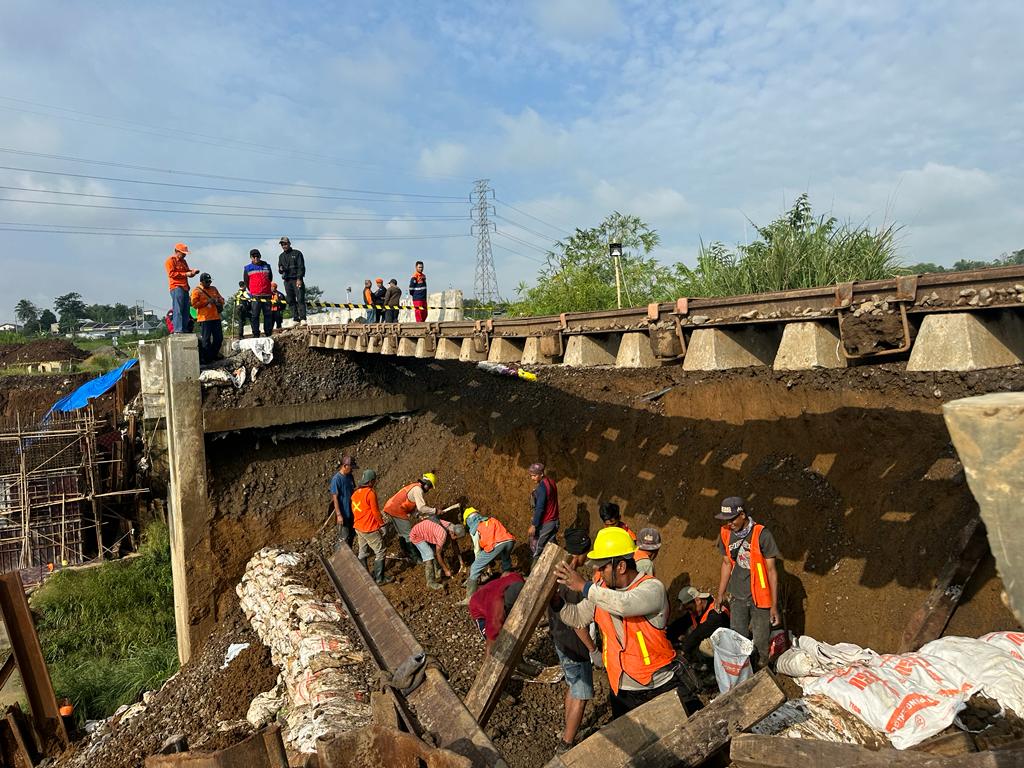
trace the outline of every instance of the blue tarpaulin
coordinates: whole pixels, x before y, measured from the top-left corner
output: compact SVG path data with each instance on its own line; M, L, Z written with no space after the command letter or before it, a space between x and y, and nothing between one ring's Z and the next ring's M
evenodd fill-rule
M59 400L53 405L47 415L53 412L67 412L76 410L88 405L89 401L102 395L111 389L124 374L128 370L137 363L137 359L131 359L118 368L87 382L80 387Z

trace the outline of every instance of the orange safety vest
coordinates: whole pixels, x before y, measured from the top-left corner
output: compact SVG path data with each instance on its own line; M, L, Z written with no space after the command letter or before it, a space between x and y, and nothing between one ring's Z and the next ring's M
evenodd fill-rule
M634 561L644 559L652 559L649 551L638 549L634 553Z
M373 487L363 486L356 489L351 496L351 508L353 516L353 526L356 531L367 533L376 531L383 527L383 523L379 509L377 497Z
M213 285L209 289L205 289L201 286L197 286L191 293L190 300L191 306L197 310L197 320L201 322L221 319L220 309L224 302L223 297Z
M479 544L482 550L489 553L498 545L506 541L514 541L514 538L500 521L494 518L487 518L479 523L477 529L479 537Z
M715 610L715 606L713 601L711 601L708 607L703 614L700 619L697 623L701 624L705 622L710 614ZM729 616L730 614L729 610L727 606L722 606L721 611L724 615Z
M367 287L368 288L364 288L364 292L363 296L365 304L370 305L374 305L374 300L372 292L372 289Z
M663 629L656 628L644 616L620 617L625 642L624 647L620 646L612 615L605 609L598 607L595 611L595 621L601 630L603 638L603 661L613 693L618 693L622 672L643 685L649 684L655 672L674 661L676 654ZM626 591L632 590L641 583L654 577L645 574L628 587Z
M409 498L408 494L415 486L419 485L419 481L408 484L387 500L383 511L390 516L402 519L409 519L410 514L416 509L416 503Z
M767 575L766 558L762 555L759 544L760 533L765 527L760 524L755 524L750 538L750 565L751 591L755 606L764 609L770 609L772 597ZM721 537L726 555L734 568L735 562L729 548L729 539L730 529L724 525L721 529Z

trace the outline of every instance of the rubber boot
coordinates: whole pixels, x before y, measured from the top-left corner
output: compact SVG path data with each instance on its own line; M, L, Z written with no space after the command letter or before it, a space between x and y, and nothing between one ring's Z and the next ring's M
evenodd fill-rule
M478 581L475 579L469 579L466 583L466 597L457 604L463 606L468 605L470 599L475 592L478 586Z
M368 556L366 557L362 557L358 558L363 567L368 571L370 570L369 564L369 560Z
M393 583L396 579L384 573L385 565L385 559L382 555L375 558L373 569L373 575L375 582L379 585Z
M437 580L435 576L434 561L430 560L423 563L426 580L426 586L430 589L435 590L439 590L443 588L441 584Z

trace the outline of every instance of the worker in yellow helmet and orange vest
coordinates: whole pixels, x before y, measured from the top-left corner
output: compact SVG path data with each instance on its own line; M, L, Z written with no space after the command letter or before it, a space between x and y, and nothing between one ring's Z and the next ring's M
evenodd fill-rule
M665 632L669 618L669 602L664 584L652 576L638 573L634 557L637 546L628 531L616 526L609 526L598 531L587 564L594 569L595 579L589 582L564 563L555 566L558 583L584 597L578 604L567 603L560 611L560 618L570 627L586 627L593 621L599 626L603 642L603 652L591 654L594 664L606 668L611 689L610 700L613 718L618 717L663 693L677 688L688 711L696 711L700 706L683 681L681 665Z
M410 541L410 535L413 525L421 519L437 515L437 509L426 505L425 494L437 486L436 474L426 471L417 481L407 484L389 498L385 504L383 511L391 520L399 537L400 547L413 562L422 562L418 550Z
M771 627L779 624L778 593L778 577L775 562L780 553L771 532L747 515L743 498L729 497L721 502L720 511L714 516L723 522L717 547L723 557L720 582L714 602L720 611L727 589L730 596L730 625L733 630L753 640L758 655L757 664L764 667L768 662Z
M499 520L475 508L469 507L464 513L463 519L471 536L474 536L479 548L470 569L469 577L466 583L467 596L459 605L467 605L478 586L480 576L494 560L500 559L503 574L513 570L511 554L515 544L515 538Z

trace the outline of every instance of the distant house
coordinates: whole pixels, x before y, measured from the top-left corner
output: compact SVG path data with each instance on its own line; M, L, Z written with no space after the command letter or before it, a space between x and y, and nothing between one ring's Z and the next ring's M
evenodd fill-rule
M21 331L23 327L15 323L6 323L0 324L0 333L7 332L14 332L16 333Z
M124 336L149 334L160 328L161 324L152 312L138 320L117 321L108 323L100 323L87 319L79 319L77 334L78 338L93 339L111 339Z

